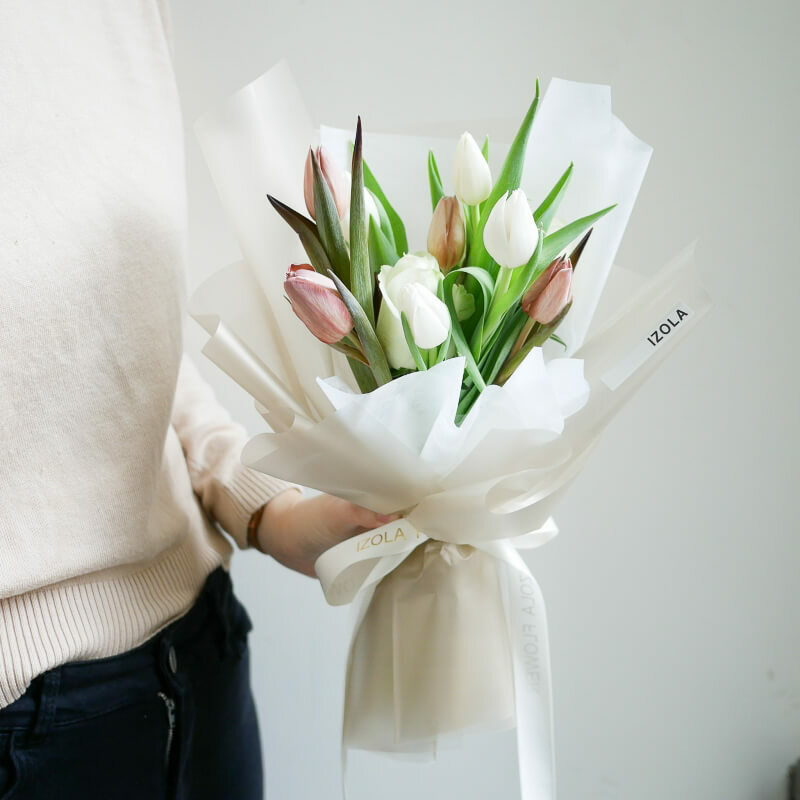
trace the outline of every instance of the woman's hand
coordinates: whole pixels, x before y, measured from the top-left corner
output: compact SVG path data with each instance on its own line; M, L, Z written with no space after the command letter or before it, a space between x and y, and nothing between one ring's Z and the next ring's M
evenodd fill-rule
M357 505L326 494L305 498L299 490L292 489L280 493L267 503L257 533L261 547L280 563L307 576L316 577L313 564L323 552L351 536L384 525L399 515L381 515Z

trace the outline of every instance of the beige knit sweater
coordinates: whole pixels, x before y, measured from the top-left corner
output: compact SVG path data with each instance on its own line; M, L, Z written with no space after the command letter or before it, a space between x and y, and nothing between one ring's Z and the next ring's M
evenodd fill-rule
M239 462L246 431L229 418L182 349L181 329L185 303L186 209L182 122L172 67L166 0L39 0L0 5L0 446L0 708L19 697L34 676L59 663L114 655L137 645L189 609L209 572L220 564L228 566L233 547L213 523L213 519L244 548L247 522L254 510L288 485L249 470Z

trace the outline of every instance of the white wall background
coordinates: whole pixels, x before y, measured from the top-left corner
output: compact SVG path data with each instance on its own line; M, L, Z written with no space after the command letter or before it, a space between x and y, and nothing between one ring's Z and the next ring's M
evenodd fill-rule
M204 109L287 56L315 120L348 127L360 112L369 129L402 131L412 128L457 136L464 120L497 120L489 130L495 141L508 140L531 95L534 78L558 77L611 84L615 113L656 150L617 262L649 274L696 236L702 275L716 304L709 317L618 418L563 504L557 541L527 556L548 601L554 674L560 797L576 800L778 800L788 762L800 757L800 552L796 509L799 444L796 317L800 267L796 253L798 204L798 5L789 0L719 3L712 0L573 0L536 4L499 0L435 5L419 0L378 3L246 0L172 0L178 76L186 117L193 285L239 255L189 125ZM347 612L326 607L317 585L256 554L238 554L234 566L235 587L255 620L253 676L261 720L268 796L274 800L338 797L338 730ZM513 734L476 739L432 765L402 764L358 753L351 763L352 798L516 798L517 784ZM198 356L200 367L231 412L255 433L261 424L246 395ZM204 337L188 323L188 347L196 355Z

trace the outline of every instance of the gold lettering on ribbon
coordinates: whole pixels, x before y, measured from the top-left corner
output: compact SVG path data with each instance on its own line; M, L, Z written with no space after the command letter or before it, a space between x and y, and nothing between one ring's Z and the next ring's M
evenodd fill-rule
M399 526L396 529L380 531L373 533L368 533L362 537L356 540L356 552L361 552L367 549L393 543L401 540L406 542L408 538L403 528ZM416 539L420 539L421 535L419 531L416 531Z

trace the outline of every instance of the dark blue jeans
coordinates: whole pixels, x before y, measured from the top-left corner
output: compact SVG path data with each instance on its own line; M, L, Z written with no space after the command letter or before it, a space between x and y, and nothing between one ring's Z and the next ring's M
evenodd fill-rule
M200 595L190 611L137 648L113 657L67 663L36 677L24 695L0 711L0 800L231 800L260 800L263 791L261 753L257 719L250 685L248 633L253 627L249 615L233 594L229 573L220 566L209 575Z

